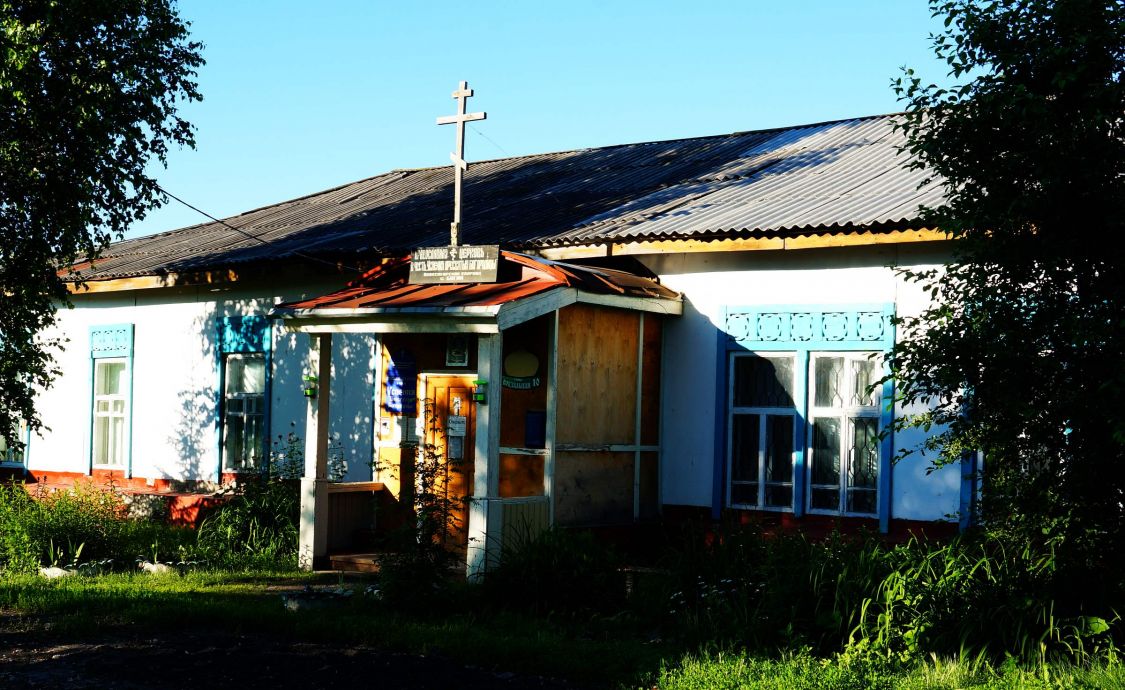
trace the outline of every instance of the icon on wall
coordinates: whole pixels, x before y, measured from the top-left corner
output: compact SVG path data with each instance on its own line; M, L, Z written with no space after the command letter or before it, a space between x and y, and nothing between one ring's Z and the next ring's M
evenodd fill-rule
M446 366L464 367L469 365L469 339L467 335L451 335L447 337L446 350Z

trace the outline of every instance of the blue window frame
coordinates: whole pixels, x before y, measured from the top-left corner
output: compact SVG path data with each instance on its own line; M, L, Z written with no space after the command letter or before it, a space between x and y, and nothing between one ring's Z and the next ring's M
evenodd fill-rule
M216 474L266 471L269 448L271 370L272 338L270 323L264 316L251 315L219 318L219 342L217 367L218 385L216 399L217 453L219 460Z
M799 516L808 513L878 517L882 531L889 528L893 439L889 431L893 417L893 386L889 380L872 391L870 386L887 372L879 357L894 344L893 305L783 305L726 308L718 345L717 438L725 440L716 450L713 514L718 517L723 507L787 511Z

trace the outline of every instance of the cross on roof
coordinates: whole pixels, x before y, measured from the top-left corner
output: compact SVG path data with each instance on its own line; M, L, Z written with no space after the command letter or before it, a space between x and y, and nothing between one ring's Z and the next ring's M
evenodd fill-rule
M452 98L458 101L458 111L457 115L437 117L437 125L456 124L456 149L450 156L454 166L454 214L450 232L450 246L457 246L459 241L461 218L461 195L463 174L467 169L468 165L464 158L464 131L466 122L486 119L486 113L482 112L474 113L466 113L466 100L474 94L473 90L469 88L467 81L461 81L458 89L452 93Z

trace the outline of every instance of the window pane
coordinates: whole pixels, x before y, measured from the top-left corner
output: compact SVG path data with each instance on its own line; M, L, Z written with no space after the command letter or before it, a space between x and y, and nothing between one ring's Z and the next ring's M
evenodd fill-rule
M239 415L227 415L226 420L224 446L224 466L228 468L237 469L241 468L243 463L243 440L245 431L244 418Z
M792 482L793 425L795 421L791 415L771 415L767 417L766 436L766 459L765 478L767 482Z
M750 483L736 483L731 485L731 503L737 505L758 505L758 482Z
M858 406L879 406L881 402L881 387L876 387L873 391L871 387L880 377L880 369L876 361L864 357L860 359L853 359L850 364L852 369L853 385L852 399L850 404Z
M117 399L112 401L112 410L113 414L117 416L124 415L125 409L125 401L121 399Z
M258 467L262 453L263 431L264 418L258 414L247 418L246 425L246 431L244 445L245 459L243 463L245 467Z
M841 408L844 404L843 385L844 357L816 357L814 366L815 376L815 407Z
M813 444L812 485L829 485L838 486L840 478L840 441L841 419L829 417L827 418L817 418L814 423Z
M96 464L106 464L108 457L109 438L110 432L109 421L108 417L101 416L95 418L94 422L93 439L93 462Z
M243 359L244 364L243 368L242 385L241 391L245 393L263 393L265 389L265 364L264 357L260 355L254 355Z
M97 400L95 404L95 408L96 412L104 415L109 413L110 409L110 400Z
M737 481L758 482L759 438L759 415L734 415L732 433L732 480ZM756 495L753 502L757 502Z
M95 368L95 395L123 395L125 390L124 379L126 366L124 362L98 361Z
M124 436L125 428L125 421L123 417L112 417L110 420L112 431L108 462L109 464L118 465L124 464L124 456L125 440Z
M877 424L877 420L873 418L853 418L852 422L854 435L853 440L853 451L848 476L848 486L873 489L877 486L879 458L879 442Z
M817 488L813 488L811 494L811 505L812 509L838 511L840 507L839 493L839 489Z
M766 485L765 490L765 505L772 507L790 507L792 504L792 486L780 486Z
M847 511L855 513L865 513L874 514L877 510L877 490L856 489L848 491L847 500Z
M794 407L793 394L794 365L792 356L743 356L735 358L734 405L739 406L762 407Z

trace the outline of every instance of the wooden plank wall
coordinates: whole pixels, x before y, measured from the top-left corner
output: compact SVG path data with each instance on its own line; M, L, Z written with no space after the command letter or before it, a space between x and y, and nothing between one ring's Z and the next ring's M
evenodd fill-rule
M549 504L546 499L532 500L511 500L502 502L502 523L501 546L502 553L516 550L549 528Z
M576 304L560 310L558 331L558 398L555 444L632 444L634 439L636 403L635 394L637 368L638 312Z

